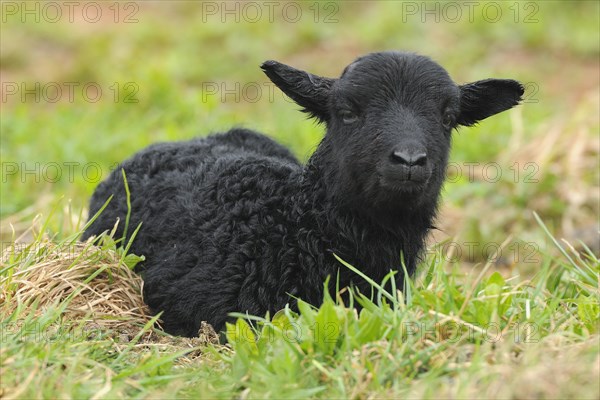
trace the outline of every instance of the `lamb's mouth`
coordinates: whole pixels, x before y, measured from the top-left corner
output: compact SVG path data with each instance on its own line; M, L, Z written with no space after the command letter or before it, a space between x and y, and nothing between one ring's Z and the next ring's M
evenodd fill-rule
M399 176L396 174L379 173L379 184L383 189L405 195L416 195L424 191L431 176L430 172L425 175L421 174L416 176L405 176L407 175Z

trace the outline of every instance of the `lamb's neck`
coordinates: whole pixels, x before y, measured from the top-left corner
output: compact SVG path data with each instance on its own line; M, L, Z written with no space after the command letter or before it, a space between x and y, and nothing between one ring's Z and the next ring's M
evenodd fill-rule
M371 274L375 278L379 278L391 269L401 269L401 257L403 257L409 272L413 272L418 257L422 251L431 220L415 214L406 214L401 221L395 221L391 218L385 219L384 223L361 210L356 210L337 204L328 193L327 185L323 177L325 173L317 160L311 159L305 168L302 181L302 187L298 198L301 203L297 207L304 210L304 226L309 225L318 230L318 235L326 240L325 247L348 262Z

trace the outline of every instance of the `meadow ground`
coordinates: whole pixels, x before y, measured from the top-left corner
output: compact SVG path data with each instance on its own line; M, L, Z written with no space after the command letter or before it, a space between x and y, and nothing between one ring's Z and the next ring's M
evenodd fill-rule
M427 2L186 2L56 3L3 1L0 45L2 109L0 123L1 190L0 339L0 397L13 398L207 397L212 398L314 397L503 398L600 398L599 184L600 10L598 2ZM427 255L414 282L392 294L378 289L374 281L374 298L354 297L364 307L360 315L327 297L321 305L303 305L298 315L286 309L268 319L246 317L228 330L225 343L207 326L196 339L174 338L159 332L140 298L141 281L130 269L139 259L106 237L101 248L76 242L86 217L86 204L95 186L122 160L152 142L185 139L241 125L259 130L289 146L304 161L322 136L322 128L307 120L265 77L258 67L265 59L275 59L321 75L335 76L359 54L383 49L402 49L431 55L460 83L490 77L516 78L527 88L523 106L455 133L443 204Z

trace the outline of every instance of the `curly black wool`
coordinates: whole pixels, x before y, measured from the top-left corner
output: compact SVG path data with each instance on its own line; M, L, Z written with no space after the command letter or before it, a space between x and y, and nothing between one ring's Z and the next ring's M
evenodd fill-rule
M121 236L128 209L121 169L125 170L131 195L130 228L143 223L130 251L147 257L138 269L144 278L144 299L153 311L161 312L165 331L184 336L196 336L202 320L221 330L230 312L247 312L254 315L272 314L288 303L295 308L295 297L319 305L327 276L331 277L330 290L351 285L368 294L370 285L334 260L334 253L379 282L391 270L397 270L396 286L403 287L402 256L409 274L413 273L434 219L447 164L452 130L460 125L469 125L519 104L524 88L514 80L492 79L457 86L443 68L425 56L400 52L371 53L350 64L338 79L320 77L271 60L261 66L270 79L309 114L327 125L325 136L305 167L285 148L261 134L243 128L184 142L154 144L134 155L97 187L90 204L90 216L94 215L112 194L113 200L83 235L83 240L111 229L120 220L117 236Z

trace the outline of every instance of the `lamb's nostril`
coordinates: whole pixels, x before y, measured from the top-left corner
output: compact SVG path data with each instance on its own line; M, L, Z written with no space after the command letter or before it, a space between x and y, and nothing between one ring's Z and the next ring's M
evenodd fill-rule
M423 166L426 164L427 158L427 154L423 152L413 155L412 164L412 165Z
M392 154L392 160L397 163L407 166L423 166L426 164L427 156L426 152L412 152L404 150L395 150Z

